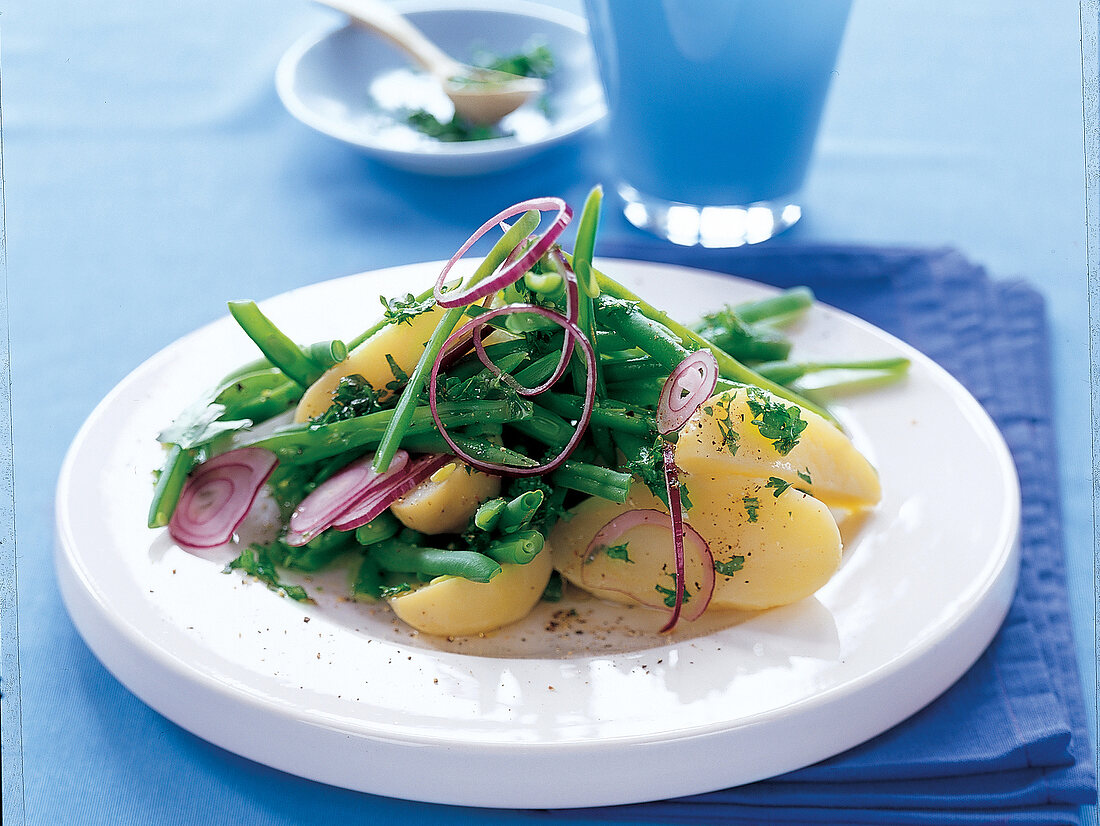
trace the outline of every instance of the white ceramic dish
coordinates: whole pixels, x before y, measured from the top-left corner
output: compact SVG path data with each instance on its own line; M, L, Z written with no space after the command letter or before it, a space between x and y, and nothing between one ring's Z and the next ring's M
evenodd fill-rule
M94 411L70 448L59 482L57 570L67 608L94 653L136 695L181 726L231 751L288 772L347 788L412 799L492 807L573 807L641 801L728 787L785 772L838 753L887 729L931 701L967 669L990 641L1010 605L1018 569L1019 490L1012 463L1000 435L978 404L939 367L895 339L846 314L818 306L796 332L798 345L808 357L907 355L914 364L905 384L851 398L840 411L857 443L880 469L886 493L880 506L848 543L841 570L814 598L757 615L733 615L665 637L653 633L664 616L584 600L540 606L527 621L483 638L449 641L415 634L379 609L341 601L341 578L306 583L319 604L298 604L177 548L163 532L144 528L153 471L162 457L154 435L217 377L252 357L251 344L227 317L178 341L135 370ZM263 308L299 341L356 334L381 294L394 295L430 283L441 265L417 264L314 285L266 301ZM690 319L709 307L762 294L766 289L745 281L662 265L611 261L600 266L675 315ZM494 778L492 783L468 783L470 776Z
M566 12L521 0L479 0L473 3L438 1L395 4L411 20L446 51L460 60L470 60L479 48L505 55L523 50L533 39L546 43L556 62L543 107L531 101L503 120L500 127L512 135L480 141L444 142L426 136L405 124L406 109L423 108L448 121L454 109L432 79L414 71L402 53L376 35L348 23L303 37L286 52L276 71L276 88L289 113L316 130L362 149L373 158L404 170L435 175L474 175L513 167L580 133L607 113L584 20Z

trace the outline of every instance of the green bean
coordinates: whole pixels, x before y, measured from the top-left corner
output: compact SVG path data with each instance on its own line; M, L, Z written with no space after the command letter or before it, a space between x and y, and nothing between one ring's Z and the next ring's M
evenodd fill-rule
M514 378L521 386L529 388L537 387L551 377L561 358L561 351L552 351L515 374Z
M812 373L834 370L854 370L881 371L893 373L902 373L909 367L909 360L901 357L885 359L841 362L810 362L800 363L781 361L767 363L756 366L757 372L780 384L787 384Z
M305 388L314 382L326 369L314 362L307 352L278 329L259 309L254 301L229 301L228 306L231 314L245 332L256 344L264 355L289 378Z
M603 369L605 378L609 385L621 382L631 382L641 379L648 379L658 377L665 379L669 374L664 366L647 355L609 364L605 363Z
M527 272L524 277L525 284L529 290L540 295L552 296L562 290L564 282L561 276L557 273L550 272L546 273Z
M515 564L524 565L532 561L544 547L545 539L539 531L533 530L525 530L508 536L489 545L486 549L485 554L501 564Z
M484 346L486 353L495 363L504 357L516 353L527 353L527 343L522 339L516 339ZM484 366L476 356L472 356L447 370L446 377L464 380L471 378L485 370Z
M302 387L295 382L288 380L279 368L271 367L239 375L236 379L222 385L216 392L213 403L222 404L226 410L219 418L230 420L247 418L255 422L262 422L286 410L302 397Z
M510 427L539 442L558 451L564 448L575 433L576 428L560 416L534 403L532 418L509 423ZM549 394L543 394L539 399L546 398Z
M602 355L606 358L609 353L614 353L623 351L636 349L634 345L618 334L610 331L597 329L596 333L596 337Z
M774 319L778 317L786 319L801 314L812 305L814 298L812 291L806 287L796 287L786 290L781 294L764 299L735 305L732 309L741 320L747 323L753 323L767 319Z
M447 338L455 328L464 313L464 308L460 307L446 310L430 338L399 399L379 444L372 466L376 472L383 472L388 468L409 426L417 400L424 386L432 366ZM468 286L472 287L493 273L512 251L538 224L539 216L537 211L532 210L527 212L505 233L470 277Z
M147 520L148 527L153 528L162 527L168 524L172 516L187 478L196 461L196 451L183 449L178 445L172 444L169 448L164 465L158 476Z
M721 376L729 380L757 386L835 422L834 418L827 410L803 397L761 376L665 313L656 309L604 274L593 269L603 292L598 300L609 311L602 317L617 322L609 326L672 370L680 361L671 362L678 354L681 361L690 351L706 348L710 350L717 360ZM618 303L605 301L605 296L620 300ZM641 322L639 316L653 323L649 326Z
M607 399L594 402L591 413L591 423L614 430L622 430L644 436L655 430L654 418L651 412ZM565 419L578 420L583 410L583 398L563 393L545 393L538 398L540 404Z
M628 495L631 476L602 466L569 460L550 476L555 485L621 503L625 502Z
M483 531L490 531L496 526L508 502L502 498L497 498L485 502L478 508L474 515L473 520L474 525L479 529Z
M478 439L456 433L451 433L451 438L463 451L476 459L493 464L520 467L537 467L539 462L523 454L483 439ZM402 442L402 446L412 452L419 453L452 453L452 448L437 431L423 434L410 434ZM484 427L483 422L470 427Z
M505 534L517 531L529 524L544 501L545 495L541 489L535 489L523 493L507 502L497 524L497 529Z
M313 362L325 370L345 360L348 354L348 349L345 343L339 340L327 340L311 344L307 350L308 355Z
M607 387L608 400L641 407L655 408L659 401L663 383L663 379L649 380L639 380L631 382L610 384Z
M370 546L370 554L381 569L394 572L421 574L434 577L447 575L460 577L482 583L488 582L502 570L496 562L483 554L472 551L451 551L409 545L396 540L387 540Z
M572 264L580 292L590 299L597 297L600 292L599 283L593 275L592 264L596 234L600 215L603 193L602 186L597 185L588 194L579 220L572 259Z
M368 447L379 444L394 416L394 410L384 410L360 417L318 425L303 423L285 426L266 436L248 435L235 446L256 446L272 450L282 462L291 463L315 462L355 448ZM531 417L533 408L527 401L501 400L440 403L436 408L441 419L447 427L458 427L491 421L504 422ZM405 435L419 435L437 432L429 407L424 405L414 408L404 431Z
M371 521L357 528L355 532L355 537L359 544L366 546L388 539L396 535L401 528L401 523L389 511L385 511Z

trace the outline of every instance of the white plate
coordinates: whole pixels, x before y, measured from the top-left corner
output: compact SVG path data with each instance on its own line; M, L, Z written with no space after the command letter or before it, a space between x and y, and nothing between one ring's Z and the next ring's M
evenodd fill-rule
M761 779L823 759L878 734L927 704L962 674L990 641L1010 605L1018 569L1019 490L1013 466L1000 434L973 398L938 366L894 338L846 314L817 306L797 331L798 348L811 358L907 356L913 360L911 377L901 385L851 398L840 412L858 445L880 469L885 493L881 505L848 545L840 572L813 598L769 613L737 615L661 638L658 613L586 601L541 605L528 620L494 635L450 642L417 634L395 622L388 610L341 601L342 581L308 582L318 605L298 604L177 548L163 532L144 528L153 471L162 457L154 435L216 378L253 356L251 344L227 317L172 344L134 371L94 411L70 448L59 482L57 567L66 605L93 652L139 698L186 729L233 752L285 771L338 786L409 799L495 807L566 807L624 803L706 791ZM393 296L430 283L441 265L420 263L305 287L263 303L263 308L299 341L353 335L369 323L380 293ZM600 266L678 317L693 318L707 308L768 293L750 282L662 265L609 260Z
M406 170L435 175L472 175L513 167L578 134L604 116L606 109L584 20L566 12L521 0L478 0L472 3L441 2L404 2L396 6L450 55L468 62L478 50L487 49L496 54L517 53L535 38L549 46L556 63L545 97L545 109L536 102L529 102L501 122L502 128L513 135L480 141L444 142L426 136L405 124L403 109L425 108L442 120L449 120L454 108L431 78L413 70L404 54L366 29L351 24L304 37L287 51L276 70L276 88L289 113L314 129L360 148L375 159Z

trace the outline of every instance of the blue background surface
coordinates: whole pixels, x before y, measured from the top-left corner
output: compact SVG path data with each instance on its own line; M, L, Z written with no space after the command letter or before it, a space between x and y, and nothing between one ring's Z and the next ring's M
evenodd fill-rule
M175 339L223 314L226 297L265 297L313 281L411 261L446 258L486 214L533 194L559 194L578 204L594 181L610 181L612 151L597 132L519 171L470 181L427 179L387 169L291 120L275 97L272 76L278 57L299 35L337 18L302 1L272 0L262 5L236 0L138 4L123 0L0 3L4 173L18 555L25 809L28 823L311 823L349 817L461 823L473 813L362 796L279 775L210 746L160 718L121 687L89 653L64 612L53 575L52 490L65 449L91 408L134 366ZM1034 3L862 0L853 9L804 199L806 218L781 241L831 241L956 247L1000 277L1023 277L1045 294L1053 331L1060 464L1072 607L1086 698L1095 697L1087 285L1079 5L1069 0ZM621 218L608 211L603 236L623 240L638 236ZM477 820L506 822L507 813L478 813Z

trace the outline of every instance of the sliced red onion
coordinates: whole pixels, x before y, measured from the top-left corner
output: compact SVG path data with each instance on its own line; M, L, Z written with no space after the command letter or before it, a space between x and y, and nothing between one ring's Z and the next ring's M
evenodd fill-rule
M469 321L451 334L443 346L440 355L433 364L429 380L429 405L435 425L454 453L471 466L488 473L509 477L522 477L546 474L556 469L566 461L581 439L590 419L595 397L596 360L593 347L575 322L545 307L527 304L513 304L491 310ZM534 313L550 320L562 327L567 338L574 338L584 353L586 364L586 383L584 404L575 432L560 454L548 462L534 467L523 468L486 462L465 452L449 435L438 413L438 378L441 364L447 352L469 332L476 331L493 318L509 313Z
M277 457L269 450L252 447L238 449L221 454L203 463L193 471L183 487L178 504L169 523L169 534L181 547L199 549L218 547L230 541L234 533L248 513L259 491L278 463Z
M612 545L627 532L642 525L650 525L670 529L670 515L654 509L636 509L620 514L599 530L582 555L581 581L586 585L626 594L641 604L664 610L669 608L652 586L652 580L646 577L634 577L635 583L645 582L645 586L622 581L615 576L627 571L623 562L599 555L601 550ZM687 620L697 619L705 610L713 593L715 578L712 555L705 539L688 524L683 523L684 537L688 541L684 547L691 548L692 570L698 569L700 590L687 604L688 610L683 613ZM654 559L654 568L659 569L664 564ZM635 560L634 564L644 564L644 560Z
M509 374L501 370L486 353L480 332L473 335L474 346L483 365L498 378L505 382L521 396L529 397L541 394L558 382L567 368L574 349L574 338L567 333L564 338L560 359L551 376L541 384L533 388L524 387ZM551 252L557 259L565 274L566 296L566 317L575 324L579 313L579 304L578 287L574 272L565 260L559 248L555 247Z
M670 375L663 385L656 413L656 422L660 433L666 435L680 429L713 393L720 372L715 357L709 350L698 350L685 357Z
M484 223L451 258L440 273L434 289L434 297L438 305L447 308L464 306L511 285L521 277L547 252L562 233L572 216L572 209L560 198L550 197L524 201L509 207ZM513 216L525 213L530 210L547 211L556 210L557 214L550 226L524 253L514 259L510 254L500 269L492 275L479 283L459 292L443 292L443 286L452 268L485 233ZM520 245L525 245L528 239L524 239Z
M290 518L285 539L287 545L302 546L331 526L373 489L401 472L409 462L408 453L398 449L387 471L379 475L371 466L373 454L356 460L323 482L302 500Z
M454 461L454 457L444 454L430 454L418 458L409 462L402 472L388 478L385 482L374 487L354 506L339 517L332 527L342 531L352 530L373 520L398 499L416 487L449 462Z
M662 633L670 631L676 624L682 609L685 587L684 526L679 486L679 469L675 463L675 447L672 443L665 441L662 446L663 465L673 538L675 563L675 601L670 619L661 630ZM709 594L706 600L709 604Z

